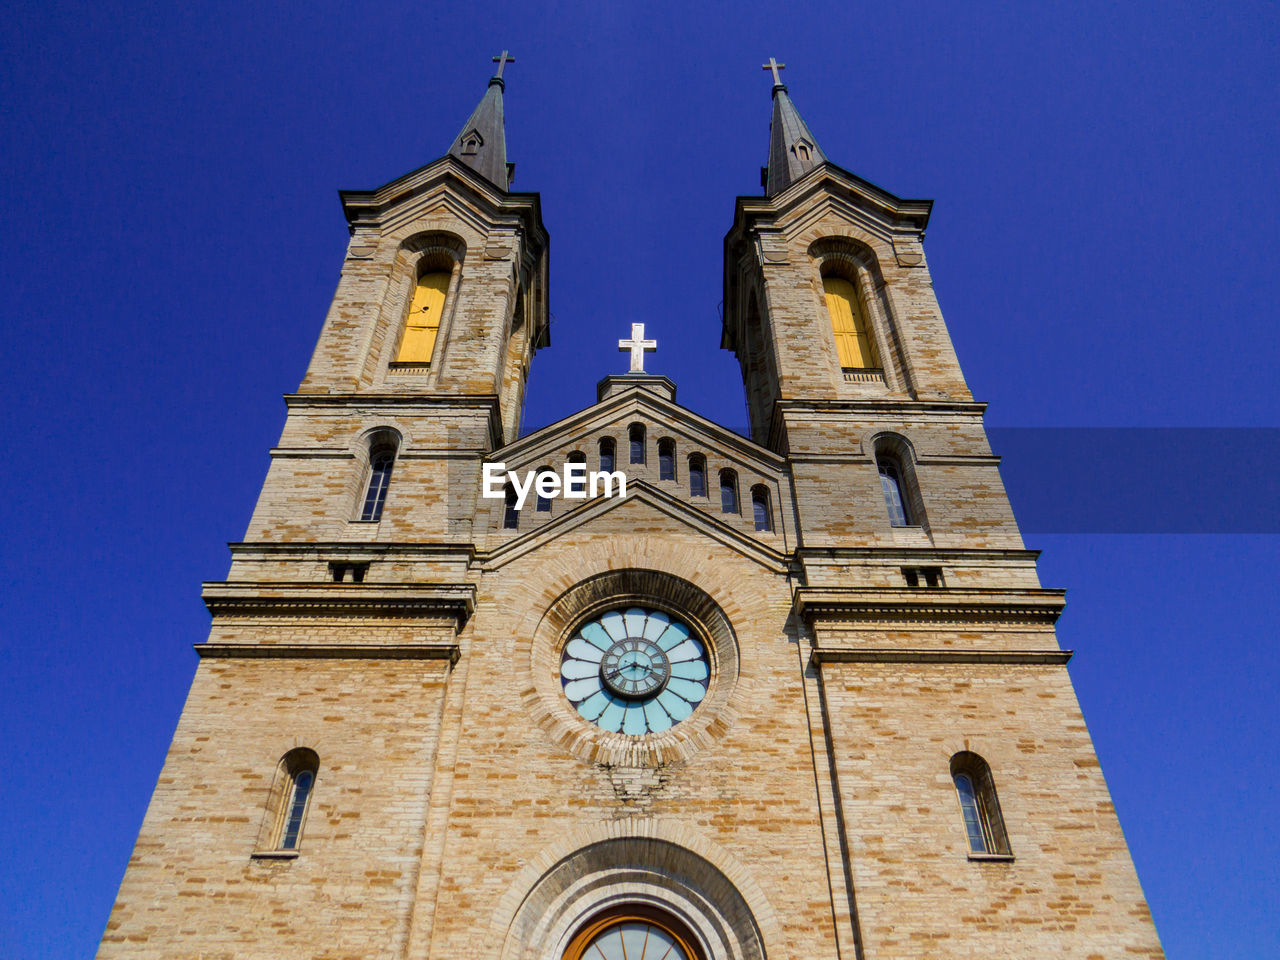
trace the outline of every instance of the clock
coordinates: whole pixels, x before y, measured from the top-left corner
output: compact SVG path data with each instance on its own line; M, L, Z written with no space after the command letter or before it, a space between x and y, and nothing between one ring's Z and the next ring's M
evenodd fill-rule
M710 667L706 649L685 623L659 610L639 606L605 612L578 626L563 651L560 672L564 694L580 717L608 731L637 736L662 732L687 719L706 696L710 677Z
M665 654L657 644L644 638L630 637L612 644L605 653L600 666L601 678L605 688L617 696L630 700L643 699L656 694L664 687L670 677L670 664Z

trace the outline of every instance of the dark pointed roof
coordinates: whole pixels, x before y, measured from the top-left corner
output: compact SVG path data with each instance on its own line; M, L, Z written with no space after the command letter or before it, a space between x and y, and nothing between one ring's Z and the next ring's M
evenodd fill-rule
M826 158L789 96L785 84L777 83L773 87L773 108L770 129L770 148L765 187L766 195L771 196L784 190L814 167L826 162Z
M485 94L457 136L448 152L471 167L502 190L509 190L514 166L507 163L506 154L503 100L504 80L499 76L494 76L490 80Z

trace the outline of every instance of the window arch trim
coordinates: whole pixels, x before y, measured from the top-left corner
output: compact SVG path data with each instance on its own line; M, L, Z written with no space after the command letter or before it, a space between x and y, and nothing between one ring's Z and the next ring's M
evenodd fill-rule
M313 804L320 766L318 754L308 747L297 747L285 753L277 763L275 776L269 793L263 829L258 847L252 856L286 858L299 856L305 838L310 809Z
M359 522L370 523L380 522L386 503L390 484L401 445L401 437L398 432L389 428L378 428L367 433L363 441L366 453L358 512L355 519Z
M951 758L950 769L970 858L988 858L1011 859L1012 854L990 766L984 758L970 751L961 751Z
M590 960L589 949L600 937L616 927L629 923L644 923L658 928L668 935L680 949L687 960L704 960L705 953L699 940L685 922L672 914L646 903L632 902L609 908L596 914L580 927L570 940L563 954L563 960Z

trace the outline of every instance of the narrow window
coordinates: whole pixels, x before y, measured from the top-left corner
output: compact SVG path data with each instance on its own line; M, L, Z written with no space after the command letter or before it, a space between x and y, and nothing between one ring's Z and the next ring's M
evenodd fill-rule
M823 277L823 289L836 343L840 366L844 369L874 368L878 366L866 324L853 283L843 277L830 275Z
M380 520L387 495L396 453L395 448L385 443L377 443L371 447L369 466L369 476L360 519L366 522L376 522Z
M659 461L659 480L675 480L675 443L673 439L665 438L658 443Z
M911 526L911 520L904 492L901 468L896 461L886 456L882 456L877 459L877 464L882 490L891 525L897 527Z
M505 489L505 502L503 524L503 529L517 529L519 520L519 511L517 507L517 495L513 486L509 482Z
M536 512L551 512L551 499L540 494L536 492L536 487L537 483L535 480L536 507ZM545 474L555 475L549 466L542 466L539 470L537 475L539 478Z
M694 454L689 457L688 463L690 492L691 497L707 497L706 472L705 458L699 454Z
M571 482L566 485L565 494L571 492L577 494L585 493L586 487L585 471L582 477ZM586 455L580 451L575 451L568 454L567 461L570 463L581 463L585 465L586 461Z
M645 428L639 424L633 424L629 430L630 452L630 464L645 464Z
M293 779L291 795L287 809L287 817L280 845L281 849L296 849L298 845L311 791L314 781L314 774L309 770L302 770Z
M263 845L266 850L297 851L300 846L310 802L314 789L318 767L318 756L308 748L297 748L286 754L281 760L278 768L277 785L272 792L273 799L268 812L270 831Z
M767 487L763 485L754 485L751 491L755 531L769 532L773 530L769 494Z
M739 513L736 473L732 470L725 469L720 472L720 485L722 513Z
M599 441L599 468L601 472L613 472L615 469L615 441L611 438L604 438Z
M951 769L970 853L1010 855L1010 850L989 765L978 755L963 751L952 758Z
M432 359L441 319L443 315L451 274L446 271L433 271L425 274L418 280L406 322L405 329L396 362L428 364Z

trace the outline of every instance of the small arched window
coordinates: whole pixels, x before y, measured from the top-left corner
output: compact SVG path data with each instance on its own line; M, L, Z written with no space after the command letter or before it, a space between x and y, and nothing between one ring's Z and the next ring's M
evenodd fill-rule
M659 465L659 480L675 480L675 441L669 438L663 438L658 442Z
M690 493L691 497L707 497L706 473L706 465L705 458L700 454L693 454L689 457L688 464Z
M614 440L611 438L602 438L599 442L599 468L601 472L613 472L615 469L616 458L615 453L616 449Z
M624 903L598 914L586 923L570 941L562 956L564 960L665 960L702 960L704 953L692 930L682 921L647 904Z
M518 529L519 517L519 510L517 506L517 495L513 485L508 483L505 488L505 501L503 519L503 529Z
M886 507L892 526L899 527L912 526L912 520L901 467L897 459L885 453L877 457L877 466Z
M579 494L586 493L586 473L585 470L580 479L574 480L564 486L564 493L569 494ZM568 462L573 463L586 463L586 454L581 451L574 451L568 455Z
M739 506L736 473L730 469L720 470L720 483L722 513L739 513Z
M545 475L556 476L550 467L545 465L540 467L537 473L535 482L536 508L536 512L551 512L551 501L549 497L545 497L537 492L537 483L540 478Z
M422 275L417 282L407 318L400 347L395 362L427 364L431 362L447 297L451 274L447 271L433 270Z
M879 366L854 284L849 280L839 275L825 275L822 279L824 295L835 338L840 366L844 369L858 369L875 368Z
M767 532L773 530L769 492L766 486L759 484L752 487L751 492L755 530Z
M370 443L368 475L360 517L361 522L376 522L380 520L384 508L397 450L396 442L389 435L379 434Z
M977 854L1011 855L1010 849L989 765L977 754L966 751L954 755L950 765L970 852Z
M318 757L312 749L298 748L289 752L281 759L277 779L280 789L276 791L279 805L276 815L270 846L275 849L296 851L300 845L311 798L313 794L318 770Z
M640 424L633 424L629 429L630 456L629 460L631 464L642 464L646 463L645 452L645 427Z

